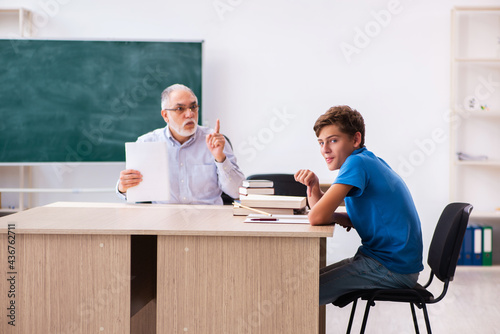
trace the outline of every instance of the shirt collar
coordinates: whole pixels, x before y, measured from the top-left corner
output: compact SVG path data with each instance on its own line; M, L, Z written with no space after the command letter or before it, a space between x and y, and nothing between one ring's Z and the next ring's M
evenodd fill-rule
M362 147L353 151L351 155L356 155L363 152L367 150L365 146Z

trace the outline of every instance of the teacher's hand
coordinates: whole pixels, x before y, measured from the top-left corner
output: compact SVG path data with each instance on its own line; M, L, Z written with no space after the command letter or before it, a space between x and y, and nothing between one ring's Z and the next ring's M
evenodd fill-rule
M122 193L126 193L129 188L139 185L142 180L142 175L139 171L131 169L127 169L120 172L120 176L118 190Z
M224 136L220 132L220 123L219 119L217 119L214 133L210 134L206 136L206 143L209 150L214 157L217 162L225 162L226 156L223 151L225 144L225 140Z

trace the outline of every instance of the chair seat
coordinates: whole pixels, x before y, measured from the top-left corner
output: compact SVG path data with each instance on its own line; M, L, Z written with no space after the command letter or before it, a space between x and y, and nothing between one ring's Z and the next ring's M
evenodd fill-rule
M333 304L341 308L360 298L364 300L369 300L374 296L373 300L378 301L384 301L407 302L420 303L423 299L426 303L430 303L434 298L433 294L431 293L421 285L417 283L412 289L373 289L359 290L347 293L341 296L334 301Z

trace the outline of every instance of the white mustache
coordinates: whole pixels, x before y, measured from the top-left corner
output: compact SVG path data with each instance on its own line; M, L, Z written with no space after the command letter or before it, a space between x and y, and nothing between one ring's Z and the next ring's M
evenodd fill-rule
M189 123L190 122L192 122L196 124L196 120L193 118L189 119L188 119L183 122L182 127L183 127Z

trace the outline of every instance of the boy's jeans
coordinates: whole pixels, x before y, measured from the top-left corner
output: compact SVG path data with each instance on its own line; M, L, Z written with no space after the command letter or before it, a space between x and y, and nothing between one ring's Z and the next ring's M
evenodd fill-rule
M320 270L320 305L324 305L332 302L342 295L351 291L361 289L392 288L412 288L416 283L418 279L419 273L409 274L399 274L390 271L377 261L369 257L358 251L355 256L325 267Z

